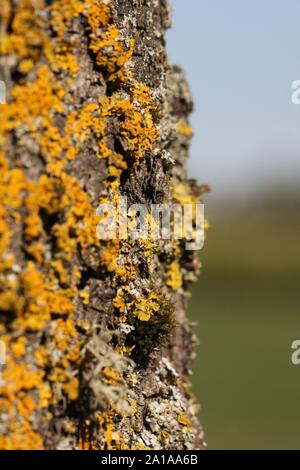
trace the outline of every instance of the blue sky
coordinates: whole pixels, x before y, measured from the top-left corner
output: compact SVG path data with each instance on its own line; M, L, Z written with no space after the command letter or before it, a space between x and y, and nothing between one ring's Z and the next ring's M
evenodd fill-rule
M196 176L201 182L211 183L215 195L233 194L241 196L265 183L300 181L300 107L291 103L291 83L300 78L300 0L170 0L173 7L173 29L167 33L168 50L172 62L184 66L192 91L196 107L191 121L195 132L189 166L190 175Z

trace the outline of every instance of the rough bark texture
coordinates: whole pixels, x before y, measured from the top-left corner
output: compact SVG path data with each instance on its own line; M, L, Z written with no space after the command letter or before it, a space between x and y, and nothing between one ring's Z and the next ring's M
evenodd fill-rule
M170 23L170 10L166 0L53 0L1 0L1 73L7 87L8 104L0 107L0 334L7 347L7 358L0 398L0 449L198 449L204 446L202 430L196 418L197 407L189 391L188 375L194 340L186 315L187 288L200 268L196 253L184 250L185 240L100 240L96 234L98 219L96 209L100 202L117 204L122 196L127 196L129 203L195 203L201 191L195 183L186 180L186 162L191 130L188 124L188 116L192 109L192 99L182 71L167 62L164 34Z

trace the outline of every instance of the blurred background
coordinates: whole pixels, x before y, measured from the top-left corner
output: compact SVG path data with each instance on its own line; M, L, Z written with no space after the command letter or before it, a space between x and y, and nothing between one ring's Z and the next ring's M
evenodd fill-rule
M300 2L296 0L171 0L173 7L173 28L167 35L168 49L172 61L185 69L195 102L192 124L195 132L189 166L189 175L212 187L212 193L205 197L206 214L211 225L204 248L200 254L203 267L199 282L194 287L189 309L191 319L198 323L195 328L201 343L194 366L193 389L202 405L200 416L210 449L229 449L300 448L300 367L291 363L291 342L300 338L300 107L292 104L292 82L300 79Z

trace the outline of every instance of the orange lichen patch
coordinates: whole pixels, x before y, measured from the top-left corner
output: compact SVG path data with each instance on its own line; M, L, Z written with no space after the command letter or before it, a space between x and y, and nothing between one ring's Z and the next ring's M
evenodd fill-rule
M77 337L77 332L75 326L71 320L69 319L65 321L59 318L55 323L53 334L53 338L56 344L56 348L61 351L65 351L72 343L72 339Z
M42 51L43 47L46 47L47 39L43 30L43 22L42 17L36 12L41 11L45 8L45 4L44 0L37 0L33 3L32 0L20 0L14 5L13 16L10 2L5 0L3 8L1 4L1 19L3 22L3 30L6 31L6 25L10 22L11 33L0 36L0 48L2 55L7 56L13 55L18 62L18 70L22 73L26 74L34 67L34 63L39 57Z
M76 0L71 0L67 2L63 0L58 0L52 3L50 10L51 16L50 24L57 35L50 45L46 48L45 52L52 70L56 72L61 70L66 70L72 78L79 70L79 65L74 53L75 48L77 45L76 41L65 40L65 34L74 21L84 10L84 2Z
M61 186L59 179L51 177L46 175L42 175L39 180L37 184L31 182L31 186L29 188L28 195L32 194L31 200L32 204L30 208L31 213L35 213L41 208L47 210L47 213L53 215L59 211L61 207L61 197L63 192ZM26 200L26 204L28 204L28 200Z
M124 313L127 310L132 313L134 317L138 318L141 322L147 321L160 310L161 306L160 298L155 292L151 292L146 295L140 295L135 299L131 297L131 301L126 301L126 293L128 298L129 291L126 285L119 288L116 296L113 300L113 305L118 309L120 313ZM125 318L122 319L125 321Z
M82 450L92 450L91 443L92 438L91 437L91 421L88 419L86 419L83 424L82 429L80 430L79 449ZM99 445L98 448L99 450Z
M24 397L21 392L25 390L33 390L39 386L41 382L44 372L36 370L29 363L25 368L23 363L18 363L13 360L9 355L8 357L6 367L3 373L3 379L4 385L1 390L2 394L7 397L12 398L19 393L21 393L20 397Z
M63 36L66 30L71 23L74 18L79 16L84 9L84 3L80 1L76 0L70 0L67 2L63 0L56 0L51 7L51 12L52 16L51 23L55 31L60 38Z
M178 417L178 423L182 425L188 430L191 424L191 422L189 418L188 418L184 412L181 412Z
M25 75L31 71L34 67L34 63L32 59L25 59L20 62L18 69L21 73Z
M118 266L116 270L116 276L117 280L122 281L120 282L126 283L131 280L133 280L136 274L136 269L131 260L126 260L125 264L121 266Z
M58 314L67 315L73 312L72 298L74 297L74 291L71 289L57 289L56 291L52 291L50 286L45 281L43 276L36 268L32 262L29 262L26 269L20 274L20 281L25 294L26 302L25 312L23 314L26 326L31 329L41 329L44 325L45 321L49 320L51 314Z
M87 11L86 16L87 16L89 25L94 32L100 27L106 27L111 21L111 12L110 8L111 0L106 1L102 0L96 1L98 0L84 0L87 7Z
M104 434L105 445L103 450L125 450L129 448L123 441L121 433L116 430L115 424L116 411L112 407L111 409L98 415L97 418L99 429L100 434Z
M89 304L90 294L87 288L86 289L82 289L84 290L79 291L79 295L82 300L82 302L84 305L88 305Z
M24 300L22 298L18 299L17 295L17 291L15 287L16 286L10 286L10 283L6 282L6 291L0 293L0 310L4 311L5 312L14 311L18 312L22 310L24 304Z
M3 30L5 30L8 23L11 17L12 8L11 7L11 1L9 0L3 0L1 6L1 19L3 23Z
M187 182L183 182L175 185L173 189L173 195L174 201L182 205L187 204L194 204L198 202L193 193L190 184Z
M68 284L70 280L70 276L65 267L62 259L58 258L51 261L51 267L54 269L55 273L59 280L60 284L64 285Z
M105 135L106 127L105 120L101 119L101 115L99 115L99 107L97 103L86 103L82 108L79 113L73 112L68 116L66 130L70 129L73 134L74 138L79 142L85 142L91 134L91 129L99 139Z
M147 262L149 271L152 272L152 263L155 252L157 254L158 246L156 241L149 238L150 239L145 239L141 240L141 245L143 250L143 254ZM150 218L151 220L153 218L149 214L148 221L150 227L152 222L149 222Z
M90 48L95 55L97 65L108 74L108 81L124 77L125 72L124 68L131 58L134 50L134 41L132 37L127 48L121 37L120 32L112 22L110 10L110 2L105 2L102 0L85 0L87 8L86 14L90 30Z
M60 319L57 320L52 330L52 346L56 352L56 358L48 350L45 357L44 351L37 351L38 357L41 361L46 361L47 365L51 365L51 372L48 377L50 383L52 382L56 390L60 390L60 393L64 393L69 400L76 400L79 392L79 382L73 371L75 364L79 362L80 358L80 349L82 345L81 339L79 340L77 331L74 324L73 320L70 316L67 321ZM54 404L56 403L58 398L56 393L51 399Z
M139 320L144 321L149 321L149 320L152 316L153 315L160 310L160 302L158 297L156 293L152 292L147 296L141 297L140 296L137 300L134 307L134 313Z
M127 76L128 83L126 85L131 96L134 102L137 103L143 108L147 109L152 112L159 113L160 110L153 98L150 88L146 85L140 82L134 78L132 69L129 69Z
M41 234L42 226L41 220L37 213L31 213L29 209L28 211L29 215L25 218L25 226L24 233L27 240L31 240L38 237Z
M18 223L19 219L17 209L20 207L22 200L20 193L24 188L24 181L21 170L17 169L10 171L8 163L3 153L0 153L0 187L0 276L0 309L6 311L13 309L17 311L21 311L24 303L23 299L18 297L17 293L18 289L18 280L16 275L12 271L15 261L14 256L10 248L12 233L10 226L11 222ZM9 223L8 220L12 221Z
M50 404L54 402L54 400L52 397L53 394L52 393L49 383L44 381L41 385L39 389L39 397L38 408L48 408Z
M43 445L41 437L33 430L30 421L30 417L36 408L36 392L42 385L42 381L44 372L36 369L26 362L17 362L8 355L6 368L3 373L3 387L1 387L0 412L8 414L7 427L6 433L0 436L0 448L6 450L13 449L17 450L42 449ZM12 344L12 354L19 356L24 354L20 349L20 337L15 344Z
M121 356L125 356L130 357L132 352L134 348L134 346L130 346L118 345L120 346L116 346L116 352Z
M115 385L122 381L122 377L121 377L119 372L115 370L111 369L107 367L104 367L102 371L102 373L105 379L106 383L107 383L110 385Z
M27 252L34 254L36 263L28 262L26 266L18 275L6 275L13 266L13 261L7 262L5 255L9 247L10 237L1 238L1 243L3 250L2 256L5 262L1 266L1 275L4 279L5 291L0 293L0 308L5 311L13 311L16 316L14 320L14 327L15 331L25 332L44 328L45 323L49 321L52 314L68 315L71 321L62 321L57 340L57 347L65 351L62 377L58 377L57 383L62 383L62 390L70 400L76 399L78 390L77 381L66 372L70 363L79 360L79 345L70 345L71 340L76 337L77 333L71 318L74 309L73 300L77 291L73 289L60 289L53 279L47 279L37 266L45 263L45 259L33 252L33 244L27 247ZM58 188L57 182L51 182L44 176L39 183L28 182L19 168L10 170L3 155L1 155L1 165L6 171L0 176L1 208L1 220L3 229L7 228L6 219L12 218L17 219L15 212L20 208L23 199L29 215L24 215L24 233L27 239L39 237L42 231L42 226L38 214L40 208L45 208L49 204L48 211L52 212L58 210L62 201L53 190ZM5 389L0 391L9 401L6 407L16 412L25 419L38 407L47 406L51 397L51 392L48 386L43 383L43 370L36 371L27 365L16 363L9 358L5 375ZM15 429L9 428L7 438L1 438L0 443L1 448L19 448L19 444L26 448L42 448L41 441L38 435L29 429L26 421L18 427L28 429L28 441L24 440ZM25 354L26 336L20 336L17 340L12 342L10 350L15 359L21 359ZM57 370L57 364L49 361L51 354L46 354L41 349L35 353L39 367L52 365L53 373ZM47 265L49 277L53 266L62 278L63 274L63 264L58 262L54 265ZM23 391L31 390L37 395L34 400ZM36 242L39 246L42 251L42 242ZM43 192L46 187L52 191ZM24 292L21 297L18 292ZM28 232L26 227L31 228Z
M26 338L21 336L12 344L11 349L12 353L16 359L19 359L25 355L26 349L26 342L27 342Z
M119 289L117 296L113 299L113 305L117 308L119 312L123 314L125 312L126 308L126 302L124 296L124 291L123 289Z
M70 380L70 381L63 385L63 389L66 394L70 400L76 400L78 396L79 392L79 382L77 378L74 378Z
M29 395L26 395L20 403L18 403L18 413L26 418L29 417L34 410L35 408L35 403L33 397Z
M53 314L72 315L74 308L72 303L77 291L73 289L60 289L52 283L46 280L45 275L39 271L35 263L29 262L25 268L20 274L4 278L6 283L6 290L0 294L0 309L7 311L14 311L17 316L14 321L15 329L21 331L41 329ZM50 211L57 210L59 199L51 194L39 194L46 187L53 189L56 185L51 183L44 177L41 184L27 182L21 170L16 169L10 170L2 155L1 159L2 165L6 169L0 187L3 195L1 210L3 216L14 214L21 204L22 200L20 193L25 191L30 192L28 198L25 197L25 207L33 218L30 222L36 225L37 230L31 225L31 231L27 232L28 216L24 217L25 235L29 238L38 238L42 230L37 211L48 202ZM43 372L32 371L25 365L20 366L13 362L9 362L7 366L7 373L5 377L6 388L3 393L7 393L11 400L10 407L24 414L27 409L29 415L33 410L33 401L25 395L20 403L20 396L14 398L14 389L35 389L40 391L39 406L46 406L51 395L50 391L42 382ZM65 372L63 379L63 390L71 401L77 397L76 382L72 377L68 379ZM19 360L25 353L26 338L24 336L12 343L11 350L12 355ZM1 448L18 448L19 436L14 430L10 430L10 440L1 441ZM68 345L68 339L76 337L76 330L72 323L63 322L61 326L66 326L63 346ZM78 360L80 351L73 346L64 359L68 361ZM38 447L35 440L22 443L26 449ZM3 256L8 248L10 239L3 240L1 236L4 251ZM5 275L5 269L12 269L12 262L5 263L1 275ZM39 365L43 364L41 350L37 356ZM37 264L45 259L36 257ZM22 374L22 370L27 370L28 374ZM22 298L18 293L19 290L23 292ZM31 244L26 251L32 250ZM5 218L2 217L2 223L5 224ZM58 348L63 345L58 341ZM57 263L54 267L59 270ZM59 275L63 276L62 269ZM52 364L55 370L56 364ZM32 435L28 430L28 436Z
M75 43L71 45L62 43L55 47L55 52L51 54L51 48L48 54L48 58L51 63L51 68L54 72L62 70L66 70L70 75L72 77L76 75L79 70L79 63L74 55L74 51ZM50 57L53 55L53 58Z
M108 81L112 80L118 77L122 77L123 72L122 68L130 59L133 53L134 45L134 39L130 40L129 48L126 50L120 39L120 32L116 27L112 25L107 30L104 37L98 41L98 38L94 39L91 35L92 40L90 46L91 50L96 54L96 62L99 67L107 71L109 74Z
M117 257L119 253L121 243L119 239L112 239L114 240L110 240L106 243L104 248L101 253L101 263L106 267L109 272L114 272L117 268Z
M8 250L10 242L10 236L11 236L8 225L6 220L7 214L7 207L9 200L8 187L8 183L10 183L10 176L11 175L7 176L8 164L3 153L0 151L0 199L1 203L0 208L0 275L12 266L13 262L13 255L8 253Z
M40 129L41 123L49 131L51 128L51 121L50 111L61 113L64 109L61 101L66 92L55 80L52 74L46 66L42 66L37 71L37 79L32 83L28 83L24 85L16 85L12 91L12 102L7 105L0 108L2 121L3 131L7 132L16 128L21 125L26 125L35 137Z
M50 307L51 314L68 315L74 312L74 306L72 301L75 295L76 291L73 289L59 289L61 290L51 292L50 290L47 294L47 302Z
M190 138L193 136L193 131L191 127L189 126L187 122L182 119L177 123L177 130L179 134L185 137Z
M43 367L45 366L47 359L47 351L44 346L39 346L34 353L34 356L38 365L38 366Z
M179 263L175 259L169 266L167 272L167 278L168 276L167 285L169 286L174 290L178 290L182 285L182 276L181 269Z
M127 143L128 151L130 151L135 159L138 160L144 156L147 151L151 151L153 146L154 141L158 138L158 131L154 123L152 114L150 110L143 101L139 102L138 99L140 94L134 95L135 89L131 86L132 98L128 98L121 94L116 93L110 98L101 98L99 102L102 108L102 116L115 116L121 120L120 129L121 134ZM137 102L133 101L136 97Z
M33 431L31 424L27 421L21 425L16 422L12 421L9 427L9 434L0 436L0 449L5 450L43 450L43 441L41 437L37 432Z
M192 185L188 182L180 182L173 187L173 201L181 205L182 206L187 205L190 212L191 218L190 222L184 225L184 235L182 238L193 240L197 237L196 228L195 228L200 221L197 220L198 208L197 206L201 203L201 199L200 194L194 191ZM202 220L204 233L208 230L209 226L207 219ZM183 233L180 229L179 233Z
M84 251L93 245L99 246L99 241L96 235L96 228L100 218L95 214L95 210L91 204L88 196L85 191L81 188L77 179L65 173L61 173L61 181L63 192L61 200L61 208L67 209L65 223L57 224L53 227L53 233L56 237L58 246L64 255L66 259L71 260L72 255L76 253L78 249Z
M127 164L124 159L123 155L113 152L107 148L106 144L103 139L100 143L100 154L103 156L109 156L109 160L108 173L110 177L110 181L107 184L108 189L112 194L116 193L119 189L120 185L120 178L123 173L127 168Z

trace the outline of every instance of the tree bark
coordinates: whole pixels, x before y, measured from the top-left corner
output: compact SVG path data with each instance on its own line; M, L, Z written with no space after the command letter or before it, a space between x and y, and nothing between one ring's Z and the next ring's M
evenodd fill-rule
M0 328L1 340L6 346L6 364L3 370L0 397L0 449L201 449L205 446L202 431L197 419L197 406L189 390L189 370L195 340L186 315L188 286L196 277L200 265L196 252L184 250L184 240L164 240L100 239L96 230L99 219L96 210L100 203L117 204L126 196L128 204L184 203L197 200L202 191L195 182L187 180L186 163L191 135L188 119L193 104L182 70L169 64L166 54L164 34L170 23L170 10L166 0L1 0L1 77L7 88L7 105L0 105Z

